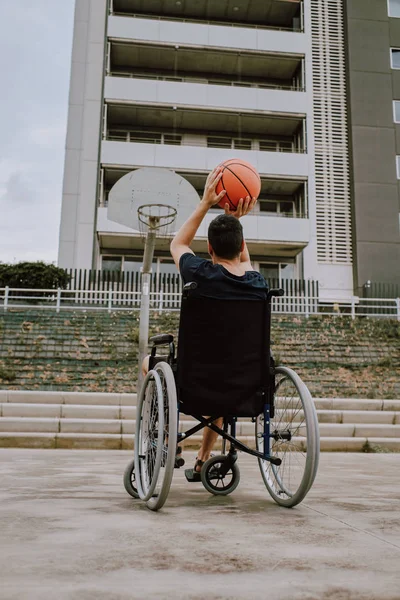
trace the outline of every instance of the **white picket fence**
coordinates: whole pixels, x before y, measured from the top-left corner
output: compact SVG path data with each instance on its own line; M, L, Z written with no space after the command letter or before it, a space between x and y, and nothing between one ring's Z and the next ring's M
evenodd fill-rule
M112 312L117 311L132 311L139 310L141 294L139 291L97 290L74 290L24 289L7 287L0 289L0 307L5 311L12 309L51 309L57 312L64 310L96 310ZM394 318L400 321L400 298L393 299L383 298L362 298L354 296L348 299L337 302L329 301L308 295L304 292L293 295L286 295L272 300L272 313L300 315L307 317L318 314L347 316L353 318L358 316L367 317ZM150 293L150 303L151 309L159 312L166 311L176 311L180 309L181 292L162 290Z

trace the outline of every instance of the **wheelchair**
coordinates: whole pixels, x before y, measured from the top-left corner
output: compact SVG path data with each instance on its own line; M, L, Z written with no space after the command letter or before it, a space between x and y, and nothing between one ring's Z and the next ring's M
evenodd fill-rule
M239 483L238 451L257 457L263 481L272 499L282 507L293 507L302 501L312 486L317 472L319 459L319 432L317 415L310 392L299 376L290 368L275 365L270 349L271 303L273 297L283 295L283 290L269 290L264 300L224 300L201 297L201 290L195 282L185 284L182 296L177 355L173 336L169 334L153 336L149 341L153 344L149 361L149 371L142 384L137 407L134 458L126 467L123 480L126 491L133 497L142 499L150 510L157 511L166 503L175 469L184 465L180 443L208 426L222 437L222 453L211 457L201 468L201 482L207 491L215 495L227 495L234 491ZM235 437L239 417L249 420L254 424L254 443L251 448ZM186 431L179 431L179 417L181 413L194 417L198 423ZM168 357L156 356L159 346L168 347ZM213 421L223 416L223 426L218 428Z

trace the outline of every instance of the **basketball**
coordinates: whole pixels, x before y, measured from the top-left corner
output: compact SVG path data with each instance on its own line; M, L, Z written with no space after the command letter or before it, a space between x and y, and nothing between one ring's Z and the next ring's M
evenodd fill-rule
M261 188L261 182L260 177L256 169L248 162L238 159L231 159L224 162L219 166L222 168L222 179L217 183L216 192L218 195L222 190L226 190L226 194L218 204L223 209L228 202L230 210L235 210L241 198L245 199L248 195L251 198L258 198Z

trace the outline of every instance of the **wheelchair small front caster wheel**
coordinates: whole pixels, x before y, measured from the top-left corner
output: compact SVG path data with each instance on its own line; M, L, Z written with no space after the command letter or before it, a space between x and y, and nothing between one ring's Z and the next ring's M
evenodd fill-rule
M215 456L206 461L201 470L201 480L203 485L208 492L215 495L227 495L233 492L238 486L240 479L240 473L239 468L236 463L230 465L226 473L224 472L226 468L226 461L231 460L227 455L218 455L220 456Z
M134 464L134 460L132 460L127 466L124 472L123 480L124 486L128 494L136 499L140 498L136 486L136 480Z

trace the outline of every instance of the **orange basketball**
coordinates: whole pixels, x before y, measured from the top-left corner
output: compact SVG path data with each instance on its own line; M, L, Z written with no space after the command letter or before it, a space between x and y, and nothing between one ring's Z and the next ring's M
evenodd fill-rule
M261 188L261 182L260 177L256 169L248 162L238 159L231 159L224 162L220 165L224 171L221 179L218 183L216 189L218 195L224 188L227 192L219 204L220 208L224 208L227 202L231 210L235 210L241 198L245 199L248 196L258 198Z

